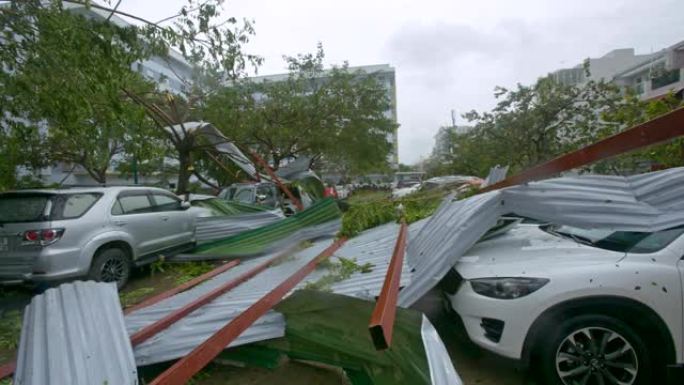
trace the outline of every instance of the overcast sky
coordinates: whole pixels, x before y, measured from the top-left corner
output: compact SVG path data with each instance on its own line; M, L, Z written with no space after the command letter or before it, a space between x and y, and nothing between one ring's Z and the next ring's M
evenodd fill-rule
M347 59L352 66L387 63L395 67L397 80L399 133L399 158L402 163L414 163L431 152L437 128L450 123L450 112L453 108L459 115L472 109L485 110L494 106L493 90L496 85L511 86L517 83L531 83L538 77L556 69L574 66L587 57L598 57L615 48L635 48L638 53L651 53L684 39L684 0L419 0L353 0L339 1L317 0L236 0L225 2L224 15L255 20L256 35L247 49L266 58L259 75L286 72L282 56L315 51L317 42L322 42L326 53L326 65L340 64ZM185 0L123 0L120 9L154 20L170 15L184 4Z

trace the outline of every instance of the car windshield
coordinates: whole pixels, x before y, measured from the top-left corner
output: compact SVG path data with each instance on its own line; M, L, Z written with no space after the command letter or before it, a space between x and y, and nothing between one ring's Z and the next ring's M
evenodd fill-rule
M0 195L0 223L32 222L41 221L46 219L46 207L52 196L51 194L37 193L10 193Z
M241 202L246 203L253 203L253 195L254 189L251 187L246 187L248 188L244 188L237 191L232 198L232 200Z
M554 235L571 239L583 244L604 249L621 252L640 253L651 253L659 251L668 245L684 233L684 225L660 231L654 232L616 231L602 229L583 229L571 226L549 225L540 227L545 231Z

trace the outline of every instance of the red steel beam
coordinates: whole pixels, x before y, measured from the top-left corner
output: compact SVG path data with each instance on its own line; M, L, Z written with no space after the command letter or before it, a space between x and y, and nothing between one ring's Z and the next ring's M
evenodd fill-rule
M234 267L240 263L240 260L235 259L193 279L181 285L170 289L155 296L149 298L133 306L129 307L124 310L124 314L128 314L134 311L150 306L170 297L185 291L205 281Z
M684 107L676 110L585 147L526 170L502 181L482 189L481 192L490 191L552 176L556 174L644 147L663 142L684 135Z
M290 200L292 201L299 211L302 211L304 208L300 200L295 197L286 185L282 183L282 182L274 172L273 170L263 158L258 155L255 151L251 150L251 154L254 158L266 171L273 180L278 186L282 190L283 190ZM258 177L258 170L257 175Z
M153 380L150 385L182 385L187 383L192 377L204 367L257 320L274 306L303 279L314 270L319 263L332 255L347 240L343 238L338 240L284 281L248 308L208 339Z
M131 345L135 346L141 343L170 326L195 310L208 303L225 293L257 275L287 254L287 252L282 252L277 255L260 264L246 272L198 298L178 309L168 314L159 320L139 330L131 336Z
M385 350L391 345L394 322L396 314L396 307L406 243L407 235L407 227L406 223L403 219L389 266L386 274L384 283L370 320L369 327L370 334L376 350Z

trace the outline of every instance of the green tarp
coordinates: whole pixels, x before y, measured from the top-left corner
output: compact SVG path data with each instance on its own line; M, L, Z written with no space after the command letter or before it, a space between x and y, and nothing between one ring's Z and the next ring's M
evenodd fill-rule
M429 366L421 334L422 314L414 310L398 308L394 328L392 347L385 351L376 351L370 337L368 330L368 323L374 306L373 302L331 293L300 289L273 309L285 315L286 323L285 337L278 339L227 350L221 354L221 358L272 369L282 362L282 354L297 360L310 361L342 368L353 385L393 385L398 384L431 385Z

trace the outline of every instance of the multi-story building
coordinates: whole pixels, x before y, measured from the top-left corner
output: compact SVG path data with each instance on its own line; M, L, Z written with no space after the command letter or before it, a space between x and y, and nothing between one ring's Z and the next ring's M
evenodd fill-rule
M432 159L442 162L448 161L448 160L457 150L458 145L457 140L458 135L466 134L474 127L470 126L461 126L456 125L452 126L442 126L435 135L435 144L431 155Z
M603 80L610 81L619 73L652 57L654 55L636 55L634 48L626 48L622 49L616 49L611 51L599 58L587 58L584 63L581 63L571 68L560 69L553 72L550 75L553 79L562 84L569 85L579 85L592 80L597 81ZM589 76L587 76L585 68L588 64Z
M643 100L647 100L661 97L671 92L677 95L681 98L684 87L684 40L677 43L652 55L647 59L640 62L621 71L614 76L614 82L620 86L633 91Z
M390 107L384 112L386 117L397 123L397 101L396 90L395 69L388 64L381 64L377 65L372 65L348 67L348 71L359 76L373 76L385 89L390 102ZM398 129L395 128L394 132L387 134L387 141L392 144L392 149L388 155L387 162L393 170L398 169ZM248 79L254 82L273 82L284 81L288 79L289 74L275 74L253 77ZM325 81L330 71L325 69L317 80L321 81Z

